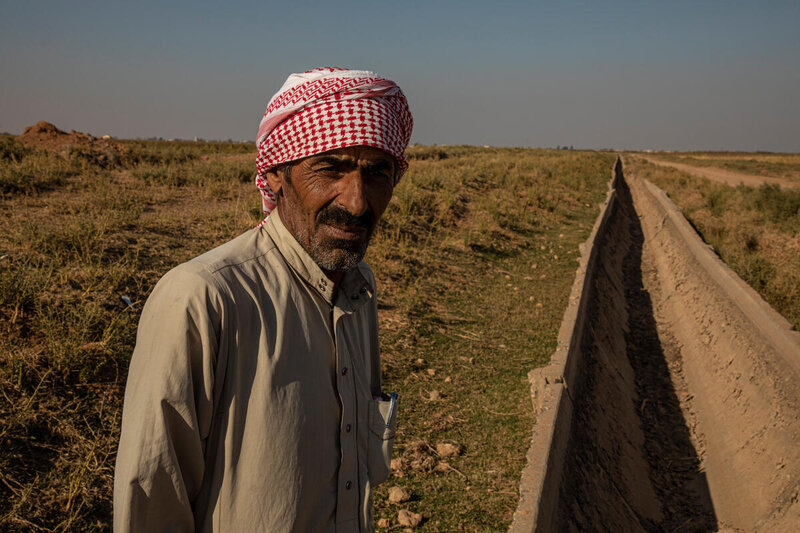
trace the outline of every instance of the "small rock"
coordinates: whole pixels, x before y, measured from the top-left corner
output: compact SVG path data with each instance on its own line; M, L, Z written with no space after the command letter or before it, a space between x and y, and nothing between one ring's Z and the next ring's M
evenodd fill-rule
M429 394L429 400L432 401L437 401L442 400L443 396L440 391L436 390L432 390Z
M438 455L442 457L449 457L457 455L460 453L460 446L451 443L441 442L436 445L436 450Z
M436 372L436 370L432 368L428 368L427 370L427 374L430 376L435 376Z
M422 520L422 515L405 509L398 511L398 522L401 526L414 527L418 526Z
M416 364L420 366L425 366L425 360L421 358L417 358L419 359L416 359Z
M377 527L385 529L389 527L390 523L389 519L387 518L382 518L377 521Z
M411 495L408 491L401 487L397 486L394 486L388 489L388 500L392 503L399 503L404 502L409 500Z

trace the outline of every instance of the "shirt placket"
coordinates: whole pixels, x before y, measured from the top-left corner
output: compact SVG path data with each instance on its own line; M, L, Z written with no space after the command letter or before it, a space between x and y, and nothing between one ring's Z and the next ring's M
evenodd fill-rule
M356 520L358 516L359 498L357 450L356 433L356 400L354 376L354 371L352 367L352 358L347 348L347 343L342 341L342 330L346 322L353 318L350 314L337 307L334 311L334 321L335 343L337 366L337 387L341 405L341 413L339 440L341 455L338 476L338 486L336 520L338 523Z

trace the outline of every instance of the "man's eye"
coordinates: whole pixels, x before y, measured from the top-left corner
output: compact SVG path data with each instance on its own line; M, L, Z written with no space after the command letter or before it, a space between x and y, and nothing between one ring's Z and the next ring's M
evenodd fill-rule
M391 177L391 173L386 169L374 169L369 172L370 176L381 179L387 179Z
M334 173L340 173L340 171L337 167L331 166L325 166L327 167L318 168L317 171L318 172L329 174Z

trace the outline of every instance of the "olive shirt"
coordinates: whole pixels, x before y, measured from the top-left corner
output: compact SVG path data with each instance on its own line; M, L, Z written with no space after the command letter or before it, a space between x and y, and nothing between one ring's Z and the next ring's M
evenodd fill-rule
M170 271L157 284L143 309L126 389L114 488L114 530L119 531L373 531L371 487L387 477L397 411L382 400L374 275L364 261L344 275L336 291L332 283L288 231L275 210L264 225Z

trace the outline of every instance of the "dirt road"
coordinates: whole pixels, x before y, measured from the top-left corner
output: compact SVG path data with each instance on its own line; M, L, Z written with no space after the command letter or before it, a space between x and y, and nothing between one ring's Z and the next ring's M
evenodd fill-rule
M534 403L539 414L520 490L521 500L511 531L796 531L800 515L800 336L705 246L666 195L646 181L623 177L620 165L613 193L588 245L590 251L581 266L559 340L560 348L549 367L531 372Z
M800 182L795 182L787 179L740 173L715 167L705 167L695 166L683 163L662 160L657 158L649 157L638 154L636 156L653 164L670 167L700 177L734 186L741 184L751 187L757 187L763 184L772 184L777 185L782 188L796 188L800 187Z

